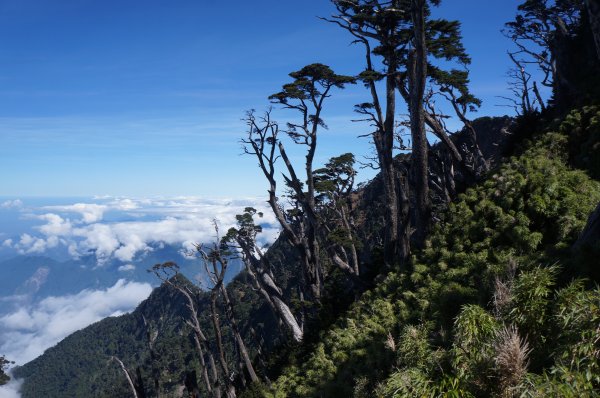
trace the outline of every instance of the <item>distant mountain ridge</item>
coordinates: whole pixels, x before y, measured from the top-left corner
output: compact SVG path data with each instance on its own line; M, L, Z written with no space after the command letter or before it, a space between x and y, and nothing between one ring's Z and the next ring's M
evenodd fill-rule
M71 335L53 347L48 349L42 356L15 371L15 377L26 378L27 382L22 387L22 397L49 397L82 396L111 397L128 396L129 392L126 382L117 363L111 360L112 355L117 357L127 364L147 363L149 359L146 345L148 329L160 330L155 344L161 355L163 363L183 368L192 365L192 359L186 356L180 357L179 348L191 352L191 344L184 331L186 312L185 305L180 294L166 284L153 291L149 298L139 305L134 312L116 317L109 317ZM177 346L178 350L168 350L170 345ZM151 369L150 365L143 370Z

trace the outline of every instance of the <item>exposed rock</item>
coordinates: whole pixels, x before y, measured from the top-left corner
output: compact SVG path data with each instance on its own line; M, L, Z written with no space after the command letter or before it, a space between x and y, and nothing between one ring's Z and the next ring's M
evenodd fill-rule
M586 226L582 232L579 238L574 245L575 249L586 245L592 246L596 244L600 243L600 202L596 208L589 217Z

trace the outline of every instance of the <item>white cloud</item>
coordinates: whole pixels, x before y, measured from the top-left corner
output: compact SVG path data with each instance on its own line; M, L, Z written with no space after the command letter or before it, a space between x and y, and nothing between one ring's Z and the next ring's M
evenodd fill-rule
M0 387L0 398L21 398L20 390L23 380L21 379L12 379L5 385Z
M20 199L17 199L13 200L7 200L0 204L0 208L19 208L23 207L23 203Z
M0 351L18 364L23 364L35 358L70 334L108 316L116 316L131 311L143 300L147 298L153 288L147 283L128 282L122 279L112 287L102 290L84 290L77 294L57 297L48 297L37 303L17 310L0 318Z
M110 208L124 211L137 209L140 206L134 200L127 198L120 198L112 200L109 204Z
M136 269L135 265L131 264L127 264L118 267L118 271L123 272L132 271Z
M47 222L43 225L36 228L46 236L61 235L68 235L72 228L72 225L69 219L64 219L60 216L52 213L49 213L38 216L39 219Z
M62 206L48 206L44 207L44 209L56 211L61 212L67 212L81 214L83 223L93 223L102 220L104 213L109 207L106 205L102 205L90 203L75 203L77 204Z
M106 198L102 204L80 203L62 206L45 206L43 210L52 209L58 213L47 213L34 216L45 223L34 228L44 236L36 236L29 233L22 234L18 242L6 242L21 253L41 253L62 243L70 255L76 258L93 251L100 265L112 258L125 262L133 261L136 256L152 250L153 246L159 243L181 246L183 251L193 248L193 243L205 243L215 240L216 236L212 220L218 220L221 235L235 224L235 215L242 213L245 207L252 206L265 213L260 223L276 224L275 218L260 199L208 199L192 197L180 197L167 199L148 199ZM147 221L129 216L130 221L119 221L111 222L103 221L103 214L108 210L124 212L128 215L142 213ZM274 241L279 232L278 228L265 228L259 238L261 243L270 243ZM71 220L60 214L62 212L71 213L75 212L81 215L81 220Z

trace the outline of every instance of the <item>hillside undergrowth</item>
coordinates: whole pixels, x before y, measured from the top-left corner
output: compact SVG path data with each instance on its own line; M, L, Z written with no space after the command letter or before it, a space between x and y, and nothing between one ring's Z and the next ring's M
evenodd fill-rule
M323 397L346 396L362 397L501 396L595 396L599 386L600 290L589 280L576 278L588 276L571 261L578 256L571 248L592 210L600 200L600 184L583 171L570 168L569 163L575 143L593 141L599 124L598 109L575 110L555 129L536 135L523 145L524 150L492 173L487 180L463 194L448 209L442 222L434 226L425 250L414 256L411 269L389 274L376 288L366 293L330 328L322 332L320 340L308 355L291 357L289 364L270 388L252 388L245 396L288 397ZM574 162L577 166L590 166L590 174L595 176L594 161ZM577 122L580 126L583 114L586 128L575 131Z

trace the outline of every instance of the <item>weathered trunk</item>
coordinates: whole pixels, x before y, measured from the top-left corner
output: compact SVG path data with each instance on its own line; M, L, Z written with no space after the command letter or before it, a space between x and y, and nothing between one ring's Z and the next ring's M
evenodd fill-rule
M397 224L399 229L398 236L400 237L399 248L400 250L399 257L405 259L405 261L409 258L411 253L410 234L411 230L410 219L410 208L411 208L409 196L410 192L408 180L408 173L404 170L398 170L398 180L399 214L401 222Z
M276 283L271 273L269 272L270 266L267 259L261 254L258 248L250 248L248 242L238 238L237 241L241 248L244 254L244 263L255 286L263 296L273 311L275 315L291 333L294 341L299 342L303 340L303 331L288 305L284 299L282 290Z
M134 398L140 398L135 384L133 379L131 375L121 360L115 356L111 358L118 363L122 370L130 387L132 394Z
M589 18L590 26L596 47L598 59L600 60L600 1L596 0L586 0L586 2Z
M387 268L392 269L398 262L403 263L407 260L400 255L401 251L398 226L401 221L399 217L398 206L398 198L395 168L393 161L394 131L395 125L396 98L395 95L395 74L397 70L396 58L393 54L388 57L388 63L386 82L386 111L383 126L383 130L376 133L374 138L379 160L381 175L383 181L386 210L385 236L384 249L384 261Z
M209 377L208 367L205 360L204 355L204 351L202 347L202 343L200 342L200 338L197 333L194 333L194 342L199 356L201 368L202 378L203 378L208 394L212 394L216 397L213 393L213 386Z
M410 55L409 68L409 104L412 144L411 175L415 192L415 232L414 241L420 248L423 244L428 230L431 209L429 196L428 175L428 143L426 135L423 102L427 73L427 53L425 35L425 22L424 18L425 0L411 0L411 8L414 36L414 49Z
M314 182L312 176L312 166L307 164L313 160L311 154L314 150L311 145L311 150L307 156L307 163L306 167L307 181L309 192L305 194L302 189L300 180L296 174L294 169L282 143L279 141L279 151L282 158L290 175L290 179L286 179L288 183L294 190L298 201L306 216L307 223L304 226L304 233L300 235L293 233L290 241L296 248L302 257L304 275L310 295L310 300L316 303L320 303L323 286L322 275L319 253L319 245L317 239L318 220L314 205ZM314 146L317 140L313 140Z
M222 398L222 386L218 375L217 366L213 355L207 346L206 348L208 355L209 363L211 371L210 376L213 388L213 394L214 398Z
M347 238L350 243L349 244L350 257L354 275L359 276L360 274L358 255L354 241L353 230L349 218L348 214L351 211L344 205L342 205L340 211L340 216L342 224L347 234Z
M438 121L435 117L428 112L424 111L424 119L426 123L431 129L436 136L443 142L450 152L454 160L459 164L463 164L463 159L460 153L453 142L450 138L446 132L444 128ZM409 100L408 95L407 97L407 103Z
M224 382L225 391L228 398L233 398L236 396L234 387L231 382L230 375L231 375L228 364L225 357L225 351L222 339L222 334L219 319L219 314L217 308L217 290L213 289L211 293L211 319L215 336L215 341L217 348L218 360L222 373L222 378Z
M239 350L239 354L245 367L252 382L256 382L259 380L257 376L251 361L244 341L241 335L238 324L237 320L234 315L233 306L229 298L227 290L224 285L221 285L221 290L226 308L227 315L229 319L234 336Z

